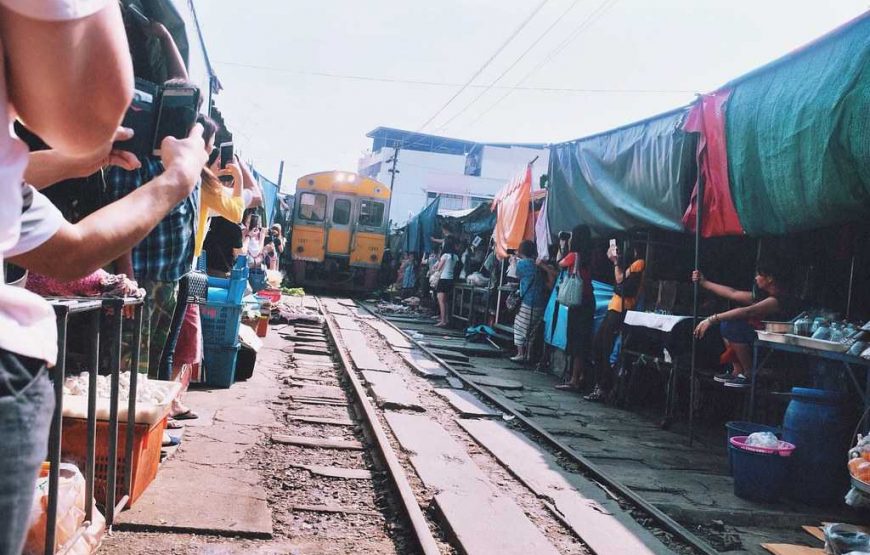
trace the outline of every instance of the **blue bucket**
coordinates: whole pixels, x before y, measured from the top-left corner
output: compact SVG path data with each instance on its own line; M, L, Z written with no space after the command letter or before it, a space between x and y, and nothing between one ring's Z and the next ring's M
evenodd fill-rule
M726 446L729 450L729 474L733 476L733 461L730 449L730 438L738 436L748 436L756 432L770 432L775 434L777 438L782 439L782 429L752 422L740 421L730 421L725 424L727 431Z
M739 497L753 501L774 502L780 498L788 481L790 459L793 457L784 457L777 454L768 454L752 452L729 445L730 458L733 464L734 494Z

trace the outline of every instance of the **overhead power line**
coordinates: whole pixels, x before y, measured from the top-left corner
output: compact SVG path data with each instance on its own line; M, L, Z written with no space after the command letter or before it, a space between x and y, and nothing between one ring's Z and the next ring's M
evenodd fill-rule
M462 86L462 83L424 80L401 79L385 77L298 70L261 65L224 61L212 61L217 65L223 65L279 73L318 77L341 80L350 80L396 84L403 84L447 88ZM693 93L698 91L687 89L640 89L604 88L546 87L472 84L467 88L476 89L485 89L556 93L623 93L660 94Z
M418 128L417 132L422 131L450 105L491 63L526 26L537 14L549 0L542 0L530 14L507 38L499 47L484 63L456 92L454 95Z
M580 0L575 0L536 38L526 49L520 56L516 58L512 64L499 75L496 79L486 86L468 103L443 124L439 128L445 128L463 114L498 83L524 59L548 34L554 27L560 23L569 12L578 4Z
M550 52L544 59L530 70L516 85L521 86L525 84L527 80L559 54L585 30L601 17L619 1L617 0L603 0L603 2L581 22L569 36L553 49ZM463 129L468 127L478 121L511 95L515 91L509 90L473 120L463 127Z

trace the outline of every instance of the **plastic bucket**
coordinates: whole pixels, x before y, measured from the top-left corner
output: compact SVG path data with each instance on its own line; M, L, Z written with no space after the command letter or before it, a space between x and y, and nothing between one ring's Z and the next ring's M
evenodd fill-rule
M733 462L730 450L730 441L732 437L743 436L748 436L756 432L773 432L778 438L782 439L782 429L752 422L740 421L730 421L725 424L727 432L726 445L729 455L729 474L733 475Z
M847 467L844 463L844 455L850 447L851 434L855 423L854 412L848 404L848 397L840 392L794 387L792 391L792 398L785 413L783 423L783 439L796 445L798 449L793 456L791 497L802 502L813 504L826 504L841 503L849 487Z
M733 466L734 494L742 498L755 501L773 502L780 498L783 492L789 476L789 464L792 457L784 457L777 454L765 454L748 451L729 445L729 451Z

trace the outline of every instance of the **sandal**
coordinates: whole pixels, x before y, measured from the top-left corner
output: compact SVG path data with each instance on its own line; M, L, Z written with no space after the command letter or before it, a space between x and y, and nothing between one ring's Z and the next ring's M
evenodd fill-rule
M554 389L562 391L581 391L581 385L576 385L569 383L558 384L558 385L554 386Z
M185 411L176 415L172 416L173 419L178 420L191 420L200 418L196 413L189 409Z
M585 400L593 402L601 402L605 399L605 394L600 388L596 386L592 393L583 397Z
M170 447L179 445L181 442L181 438L177 436L174 436L164 433L164 435L162 443L162 447Z
M180 422L172 418L171 418L167 420L166 429L170 429L174 430L183 429L184 425Z

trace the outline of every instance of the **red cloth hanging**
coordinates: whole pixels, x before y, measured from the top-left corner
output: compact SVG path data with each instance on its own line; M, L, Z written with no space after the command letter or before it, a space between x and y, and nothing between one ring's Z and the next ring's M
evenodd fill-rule
M697 149L697 159L699 171L699 178L703 175L705 191L703 202L702 225L702 237L744 234L731 194L729 180L725 125L725 105L731 93L730 88L702 95L690 110L683 127L686 132L695 132L700 134ZM698 186L696 182L689 206L682 220L688 230L695 232Z

